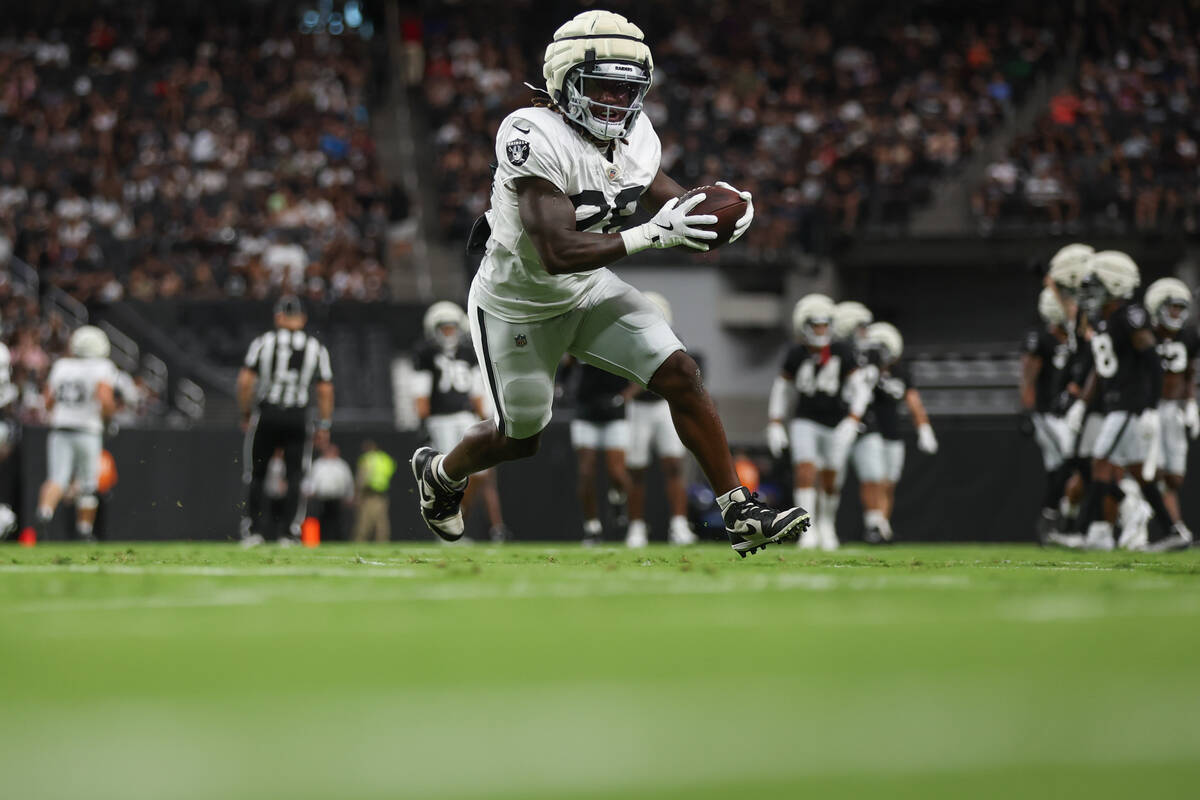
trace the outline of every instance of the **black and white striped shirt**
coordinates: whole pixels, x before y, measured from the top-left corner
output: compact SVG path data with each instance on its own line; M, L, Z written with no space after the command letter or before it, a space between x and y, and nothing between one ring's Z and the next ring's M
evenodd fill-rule
M260 408L265 405L280 409L305 409L309 402L309 388L313 381L330 382L333 378L328 350L314 337L302 331L279 329L263 333L250 344L243 366L258 372L257 399Z

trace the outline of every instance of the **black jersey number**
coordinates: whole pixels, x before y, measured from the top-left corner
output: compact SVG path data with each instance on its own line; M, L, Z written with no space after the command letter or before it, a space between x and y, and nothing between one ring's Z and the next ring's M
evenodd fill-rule
M55 401L61 404L75 406L84 404L88 399L86 387L82 381L65 381L56 387L54 393Z
M1174 341L1165 341L1158 344L1158 351L1162 361L1163 368L1166 372L1175 373L1182 373L1186 371L1188 365L1187 348L1182 342Z
M595 213L576 222L576 231L586 231L598 224L608 221L615 211L617 218L603 228L602 233L611 233L619 231L623 225L619 218L630 216L636 212L637 202L646 189L642 186L633 186L622 190L614 197L613 204L610 206L604 193L598 190L584 190L569 198L575 208L589 207L597 209Z

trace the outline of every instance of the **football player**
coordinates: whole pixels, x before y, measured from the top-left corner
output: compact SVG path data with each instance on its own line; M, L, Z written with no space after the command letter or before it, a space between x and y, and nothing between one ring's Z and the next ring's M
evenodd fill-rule
M15 459L15 441L18 432L15 426L15 418L11 423L12 414L10 408L19 395L19 389L11 382L11 355L7 346L0 340L0 541L16 530L18 524L16 515L12 507L18 505L16 487L16 467L8 460Z
M691 529L687 516L687 501L683 458L686 451L672 423L669 406L662 398L647 390L635 392L628 407L630 442L627 458L629 478L628 510L630 521L625 543L630 547L644 546L648 541L648 531L644 517L646 471L650 463L652 451L658 456L666 484L666 494L671 516L668 529L668 542L673 545L686 546L696 543L696 535ZM647 291L643 295L657 306L670 325L674 321L670 304L662 294Z
M835 304L832 320L833 338L843 340L851 344L857 352L861 347L865 338L866 328L875 320L872 313L864 304L854 301L843 301Z
M593 546L603 542L603 525L601 521L596 483L598 463L602 456L608 481L610 504L618 509L617 517L623 516L623 506L628 495L629 481L625 460L629 439L629 428L626 416L627 400L636 386L626 379L588 364L572 364L576 372L576 411L570 427L572 445L576 452L578 469L578 496L583 516L583 546ZM646 541L630 540L627 534L627 546L644 548Z
M496 411L493 420L476 425L448 454L424 447L415 452L411 463L420 491L422 517L436 534L451 541L462 536L461 497L470 475L504 461L532 456L551 414L555 371L565 352L647 388L667 399L678 434L696 458L716 494L732 548L742 556L799 534L809 520L802 507L779 512L769 509L739 483L722 424L695 365L654 304L606 268L621 258L648 249L683 247L704 251L715 236L715 215L693 213L703 194L680 200L685 190L660 169L660 140L641 108L653 77L653 60L640 29L616 13L591 9L560 26L545 52L543 69L548 97L544 106L519 109L500 123L496 143L497 168L483 228L488 229L485 253L471 288L468 310L473 339ZM754 218L750 192L739 193L748 205L730 240L742 236ZM627 223L640 204L653 215L648 223L632 226Z
M870 399L874 377L853 379L859 367L858 355L848 341L832 339L832 328L835 306L831 299L821 294L810 294L798 301L793 312L793 328L798 340L787 352L782 368L771 389L768 411L767 441L772 454L778 457L790 446L794 470L794 502L798 506L815 510L815 523L800 540L800 547L837 550L836 516L840 498L841 476ZM789 429L783 425L793 395L797 395Z
M109 360L110 344L103 330L86 324L73 332L68 343L69 356L56 361L51 368L44 394L46 406L50 413L47 447L48 475L39 492L37 522L39 538L44 538L55 511L67 488L77 481L78 491L76 502L76 535L84 541L94 541L93 528L98 505L97 491L101 458L103 430L116 409L113 387L116 381L116 366Z
M1193 293L1181 280L1165 277L1151 284L1145 293L1145 305L1158 339L1157 349L1162 360L1163 379L1162 398L1159 404L1161 424L1161 490L1173 529L1167 537L1153 544L1150 549L1157 551L1186 548L1193 543L1193 535L1182 520L1179 496L1186 469L1189 439L1200 437L1200 413L1195 394L1196 359L1200 353L1200 335L1188 324Z
M917 448L930 456L938 451L938 442L919 393L912 385L908 367L900 360L903 352L903 340L899 331L890 323L876 322L866 327L864 335L865 344L878 369L878 377L874 385L873 396L867 415L866 433L855 443L854 456L855 469L860 481L864 513L865 541L874 544L890 542L894 536L890 521L895 502L895 493L905 460L905 445L900 426L900 403L906 404L917 431Z
M433 448L442 451L452 448L476 422L486 418L482 380L475 353L468 339L469 326L465 312L454 302L440 301L430 306L423 319L425 339L415 356L414 396L417 416L422 420ZM480 472L462 501L469 511L475 492L481 493L489 520L491 541L499 543L512 538L503 521L500 499L492 469Z
M1098 392L1104 419L1094 444L1090 484L1080 521L1084 537L1050 535L1049 541L1092 549L1112 550L1116 545L1114 527L1122 500L1139 489L1156 511L1166 517L1157 488L1146 480L1144 468L1148 459L1153 468L1159 440L1158 404L1162 389L1162 369L1148 312L1132 299L1141 277L1137 266L1127 254L1117 251L1100 251L1089 257L1089 273L1080 291L1080 304L1090 319L1092 370L1079 400L1075 400L1067 414L1067 424L1073 432L1079 432L1090 398ZM1136 547L1140 544L1123 534L1122 546ZM1126 518L1126 530L1139 528L1139 522ZM1127 473L1131 480L1120 485Z
M1066 460L1071 456L1074 437L1062 416L1061 401L1068 363L1071 356L1066 314L1054 290L1048 287L1041 291L1038 301L1038 312L1043 325L1027 334L1021 357L1020 399L1024 429L1033 435L1042 453L1046 481L1038 530L1040 540L1061 528L1060 504L1071 467Z

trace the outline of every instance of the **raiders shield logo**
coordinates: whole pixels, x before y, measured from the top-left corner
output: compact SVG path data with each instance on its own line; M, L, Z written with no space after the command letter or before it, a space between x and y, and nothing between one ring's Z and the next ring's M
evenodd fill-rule
M515 139L508 143L506 148L508 160L515 166L523 165L526 161L530 152L530 143L521 139Z

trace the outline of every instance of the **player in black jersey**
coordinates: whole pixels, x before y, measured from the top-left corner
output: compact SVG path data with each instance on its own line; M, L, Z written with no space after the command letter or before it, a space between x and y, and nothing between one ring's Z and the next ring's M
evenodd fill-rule
M334 403L333 379L328 351L315 337L305 332L307 317L299 298L286 294L276 303L274 318L275 327L255 339L250 346L237 379L237 397L245 438L243 453L243 480L247 487L246 510L241 522L242 545L254 546L264 542L261 530L264 482L269 461L276 448L282 448L286 467L287 492L284 506L289 531L279 542L287 545L299 541L301 523L305 515L305 503L300 491L302 479L309 469L314 438L309 409L310 385L314 386L317 406L316 437L319 443L328 441Z
M1070 473L1074 438L1063 417L1064 408L1063 399L1071 353L1066 314L1052 288L1044 288L1039 296L1038 311L1043 323L1041 327L1030 331L1025 338L1021 361L1020 401L1024 419L1023 428L1034 436L1042 453L1046 479L1039 530L1039 539L1061 528L1060 502Z
M423 319L425 338L415 353L414 399L418 418L422 421L433 448L443 453L454 447L473 424L490 417L490 410L486 408L481 374L474 350L468 338L469 327L465 313L456 303L441 301L430 306ZM489 520L489 538L496 543L507 541L512 536L504 523L494 470L481 471L468 485L463 500L464 517L469 511L474 497L482 497Z
M617 517L623 517L625 500L628 496L629 478L625 462L625 454L630 440L626 411L627 401L637 387L627 379L585 363L572 360L569 365L573 374L567 378L575 382L575 417L571 423L571 437L578 461L578 495L583 515L583 545L590 546L602 543L604 539L596 483L599 457L602 453L608 481L610 504L615 508Z
M1182 520L1179 493L1184 481L1188 452L1188 440L1200 436L1200 413L1195 394L1196 361L1200 351L1200 334L1188 324L1193 297L1188 286L1176 278L1165 278L1154 282L1148 287L1145 297L1145 305L1158 339L1157 349L1161 359L1163 374L1163 389L1159 409L1161 432L1160 486L1171 524L1171 530L1168 536L1151 545L1149 549L1159 551L1191 547L1193 535Z
M1153 484L1146 481L1145 466L1156 462L1159 436L1158 402L1162 391L1162 370L1147 310L1131 300L1141 278L1136 264L1124 253L1106 250L1093 255L1088 262L1091 273L1081 290L1080 302L1094 324L1089 335L1094 367L1080 399L1075 401L1068 413L1068 425L1077 433L1089 399L1097 392L1105 418L1095 442L1092 479L1079 525L1086 526L1082 539L1052 535L1050 541L1093 549L1112 549L1115 545L1114 528L1122 498L1133 501L1123 509L1125 527L1120 545L1135 548L1145 544L1133 538L1146 521L1134 519L1140 499L1135 496L1139 489L1157 513L1163 513L1161 497ZM1118 483L1126 474L1132 479L1119 487Z
M772 453L779 457L790 444L794 473L794 499L809 503L803 508L814 509L814 524L801 536L800 547L834 549L839 546L835 524L840 495L841 475L870 400L874 373L851 380L860 366L860 356L849 342L833 340L831 331L835 305L826 295L810 294L798 301L793 313L793 329L799 340L787 352L781 372L774 382L769 399L767 438ZM783 427L792 395L797 395L789 428Z
M901 402L907 406L918 434L917 448L930 456L938 451L938 443L919 393L912 385L908 366L900 360L903 352L903 338L891 323L877 322L867 327L864 338L870 360L878 370L871 403L866 414L865 432L854 445L854 465L861 485L860 490L864 513L864 538L868 543L875 544L892 541L893 533L890 520L895 501L895 493L905 460L905 449L900 420Z

